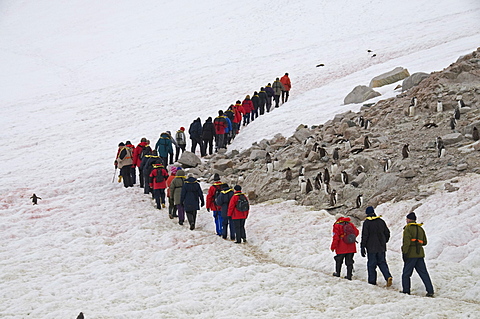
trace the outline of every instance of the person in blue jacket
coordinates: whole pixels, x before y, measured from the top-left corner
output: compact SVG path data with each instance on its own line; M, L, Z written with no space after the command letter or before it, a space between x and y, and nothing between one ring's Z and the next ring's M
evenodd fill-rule
M158 156L162 159L164 166L167 167L168 163L168 157L170 154L170 158L173 159L173 151L172 142L169 134L165 132L162 132L155 146L155 148L158 152Z
M196 221L197 211L205 205L203 193L199 184L198 180L191 175L185 180L185 181L182 187L181 196L181 203L183 204L185 212L187 216L188 221L190 225L190 230L194 230Z
M228 227L230 230L230 238L233 242L235 239L235 228L233 223L231 217L228 216L228 206L232 197L233 197L234 191L226 182L222 186L222 190L218 196L216 200L216 204L221 207L221 215L223 219L222 222L222 238L227 240Z

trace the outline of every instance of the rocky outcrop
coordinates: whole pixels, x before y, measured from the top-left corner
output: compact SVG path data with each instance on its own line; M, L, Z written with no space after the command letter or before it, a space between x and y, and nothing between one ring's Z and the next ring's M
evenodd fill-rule
M375 91L371 88L366 86L360 85L356 87L345 97L344 102L344 104L361 103L362 103L370 99L381 95L380 93Z
M410 89L415 86L416 86L422 81L430 76L430 74L425 73L421 72L417 72L406 78L402 83L402 91L405 91Z
M385 73L375 77L372 79L369 86L372 88L376 87L380 87L386 85L391 84L404 79L410 76L408 70L401 67L397 67L397 68Z

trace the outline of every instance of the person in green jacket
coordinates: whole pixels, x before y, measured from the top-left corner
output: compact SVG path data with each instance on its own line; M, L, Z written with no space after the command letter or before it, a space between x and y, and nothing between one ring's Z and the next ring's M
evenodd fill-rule
M427 238L425 232L422 227L423 224L416 223L416 216L413 211L406 216L407 225L404 227L403 234L402 254L404 265L402 275L402 285L403 289L400 293L410 294L411 281L410 279L414 269L416 270L424 284L427 292L426 297L434 297L434 290L424 259L425 255L423 246L427 245Z

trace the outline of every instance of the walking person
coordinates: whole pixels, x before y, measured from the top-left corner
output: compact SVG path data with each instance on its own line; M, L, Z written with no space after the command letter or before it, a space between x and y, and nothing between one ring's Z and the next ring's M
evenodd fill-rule
M156 203L156 208L161 209L166 207L165 202L165 195L166 181L168 177L168 173L165 169L163 164L154 164L152 172L150 173L150 177L151 183L153 187L153 193Z
M215 136L215 134L216 130L211 117L208 117L203 126L202 131L203 148L202 155L203 156L207 155L207 146L208 148L208 154L211 155L213 154L213 143Z
M220 181L220 177L218 173L214 173L213 183L210 187L208 193L206 197L206 207L208 212L212 211L215 223L216 235L221 236L222 234L222 227L223 221L221 211L221 206L216 204L216 200L221 192L221 188L223 183Z
M185 151L186 147L186 140L185 129L184 127L180 127L180 129L176 132L175 136L176 144L176 149L175 162L177 162L179 158L180 152L180 150L182 154Z
M356 248L355 239L359 232L355 226L351 221L349 217L339 217L333 225L333 234L331 246L331 250L336 252L334 259L336 263L335 267L335 271L332 276L340 277L342 265L345 259L345 261L347 272L345 279L352 280L354 260L354 255L356 252Z
M272 106L272 98L274 97L275 93L270 83L269 82L265 88L265 92L267 96L266 105L266 111L269 112Z
M189 132L190 138L192 141L191 152L195 154L197 144L199 146L201 155L202 157L205 156L204 151L204 149L202 141L202 132L203 132L200 118L198 118L192 122L189 128Z
M243 116L243 126L245 126L249 124L250 122L250 115L254 108L253 103L250 98L250 94L249 96L248 94L242 103L242 107L241 109Z
M190 225L190 231L195 229L197 213L198 210L205 205L203 193L197 179L190 175L187 179L186 179L181 192L181 201L183 204L188 221Z
M147 194L152 193L153 196L153 189L151 189L149 181L150 177L150 174L153 169L153 165L155 164L159 164L163 163L163 160L158 156L158 152L156 150L152 150L152 154L148 155L145 155L142 160L140 165L140 169L144 178L144 194Z
M169 218L172 219L175 217L179 217L177 215L177 208L174 202L173 194L171 194L170 190L170 186L173 180L174 180L176 176L177 168L176 166L172 166L170 169L170 174L166 181L167 191L168 204L169 204L168 208L169 212Z
M155 146L155 148L157 151L159 156L162 160L165 168L168 164L168 158L170 154L171 164L173 164L173 150L171 136L166 132L162 132Z
M393 279L386 261L386 245L390 237L390 232L385 222L381 217L376 215L373 206L366 207L366 214L367 216L363 224L362 230L360 248L361 246L361 256L363 257L367 256L367 261L368 283L375 285L377 284L377 273L376 271L377 265L386 281L386 286L390 288Z
M218 113L219 114L215 119L213 125L214 123L215 130L216 148L217 152L220 148L225 148L225 136L228 125L226 118L222 110L219 110Z
M232 110L234 111L234 118L232 122L232 140L235 139L236 135L240 132L239 131L241 125L242 117L241 109L242 109L241 101L237 100L235 105L232 106Z
M246 243L246 239L245 222L248 216L249 212L249 206L248 199L245 194L241 192L242 189L240 185L236 185L234 188L234 193L229 203L227 215L231 218L234 224L235 232L236 244L239 244L243 242Z
M267 94L264 88L265 87L261 87L260 91L258 93L260 105L259 103L259 114L262 115L265 113L265 106L267 102Z
M402 255L404 263L402 275L402 285L403 289L400 293L410 294L411 282L411 276L414 270L417 272L425 286L427 292L426 297L434 297L434 289L424 260L425 254L423 246L427 245L427 237L421 223L416 223L416 213L412 212L406 216L406 221L407 225L404 227L403 234Z
M131 172L133 164L133 156L131 147L126 146L124 143L120 143L119 146L120 150L116 159L116 164L120 170L120 175L123 177L124 188L133 187L132 174Z
M228 207L231 199L234 193L234 189L229 187L228 183L221 184L221 191L217 198L215 204L221 207L222 225L222 238L227 240L228 230L229 228L230 232L230 238L233 242L235 239L235 228L231 216L228 216Z
M257 118L259 115L260 102L260 98L257 91L255 91L251 99L252 102L254 107L253 108L251 115L251 121L253 122L255 118Z
M144 186L144 180L143 175L140 169L140 166L142 158L142 154L145 154L144 150L148 147L151 153L151 149L148 144L147 140L144 136L142 139L141 137L141 141L135 148L132 155L133 157L133 170L135 171L138 166L139 173L139 177L140 187L143 188ZM134 175L136 175L136 172L134 172Z
M279 107L279 103L280 97L282 93L285 89L283 85L280 81L279 78L276 78L276 79L272 85L272 88L274 92L275 108L277 108Z
M280 80L281 83L283 84L284 88L282 91L282 104L288 101L289 96L289 92L291 88L291 83L288 72L287 74L286 72L285 74Z
M177 208L178 220L179 225L183 225L184 224L185 216L184 207L181 201L181 194L185 179L185 171L180 168L181 169L177 169L175 176L173 180L170 185L170 196L173 197L174 204Z

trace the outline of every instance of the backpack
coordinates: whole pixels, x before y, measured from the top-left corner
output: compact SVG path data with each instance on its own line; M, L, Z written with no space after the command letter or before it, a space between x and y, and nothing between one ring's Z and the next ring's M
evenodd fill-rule
M142 160L145 156L146 155L150 155L151 153L151 148L148 144L147 146L141 146L142 148L142 150L140 154L139 155L139 159Z
M222 190L222 185L224 184L219 185L215 186L216 189L214 195L214 202L216 203L218 196L221 194Z
M155 178L156 178L156 183L160 183L164 181L165 179L165 177L163 175L163 169L159 168L157 170L157 174Z
M249 210L249 204L248 200L244 194L240 194L239 197L239 198L236 204L236 209L239 211L244 212Z
M175 137L178 144L182 144L180 145L186 144L185 137L185 133L184 135L183 131L177 131L176 135Z
M352 223L348 222L343 225L343 235L342 240L343 238L344 243L349 244L355 243L356 241L356 237L354 227Z

